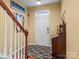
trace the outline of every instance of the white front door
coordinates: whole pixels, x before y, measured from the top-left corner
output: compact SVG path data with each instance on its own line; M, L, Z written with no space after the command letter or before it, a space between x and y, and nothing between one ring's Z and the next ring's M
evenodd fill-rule
M35 33L36 45L50 46L50 36L49 38L50 34L49 31L50 33L49 28L49 11L47 10L43 10L35 12Z

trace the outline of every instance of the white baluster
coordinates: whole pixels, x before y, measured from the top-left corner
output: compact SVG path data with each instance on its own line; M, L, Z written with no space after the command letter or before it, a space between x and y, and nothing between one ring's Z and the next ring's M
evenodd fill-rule
M20 43L19 40L20 42L19 36L19 32L18 34L18 50L20 47ZM18 51L18 59L20 59L20 51Z
M4 56L7 57L7 22L6 20L7 18L6 19L7 15L5 9L4 12Z
M23 36L24 44L24 59L25 59L25 35Z
M16 22L15 24L15 28L14 39L14 48L15 52L14 55L14 59L16 59Z
M12 59L12 21L10 19L10 53L9 51L10 55L10 59Z
M22 59L23 54L22 53L23 53L22 50L22 32L21 30L21 59Z

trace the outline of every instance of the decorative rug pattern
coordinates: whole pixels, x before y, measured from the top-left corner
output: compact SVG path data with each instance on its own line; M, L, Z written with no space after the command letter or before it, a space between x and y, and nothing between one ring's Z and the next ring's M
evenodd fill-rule
M28 55L34 57L36 57L36 59L53 59L51 58L55 59L55 57L52 57L52 49L53 48L44 46L34 45L29 45L28 48Z

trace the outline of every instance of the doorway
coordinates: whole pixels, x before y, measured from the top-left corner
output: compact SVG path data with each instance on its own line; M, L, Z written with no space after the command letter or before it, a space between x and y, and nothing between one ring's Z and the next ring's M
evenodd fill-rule
M46 46L50 46L50 30L49 21L49 17L50 15L49 10L39 10L41 11L36 11L35 14L35 44L37 45Z

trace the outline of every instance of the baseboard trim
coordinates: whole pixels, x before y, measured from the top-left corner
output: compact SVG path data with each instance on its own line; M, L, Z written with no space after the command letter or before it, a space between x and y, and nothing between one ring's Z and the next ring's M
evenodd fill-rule
M37 45L33 43L32 43L28 43L28 45Z
M38 44L32 43L28 43L28 45L36 45ZM52 47L52 45L48 45L47 47ZM41 46L43 46L42 44Z

